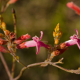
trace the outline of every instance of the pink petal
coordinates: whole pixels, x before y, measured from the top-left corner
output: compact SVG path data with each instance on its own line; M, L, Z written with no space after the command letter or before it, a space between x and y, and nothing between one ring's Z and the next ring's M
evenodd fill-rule
M78 48L80 49L80 43L77 43Z
M36 46L37 50L36 54L38 54L40 49L40 45L38 45Z
M77 29L75 29L76 33L77 33L77 37L79 37L79 34Z
M77 41L73 40L69 40L65 42L66 44L66 46L71 46L77 44Z
M33 40L25 42L24 46L25 45L27 47L34 47L38 44Z
M39 41L40 46L43 47L47 48L48 50L49 46L45 44L41 41Z
M40 41L38 40L40 39L36 36L31 38L36 42Z
M39 32L41 33L41 35L39 39L41 40L43 36L43 31Z

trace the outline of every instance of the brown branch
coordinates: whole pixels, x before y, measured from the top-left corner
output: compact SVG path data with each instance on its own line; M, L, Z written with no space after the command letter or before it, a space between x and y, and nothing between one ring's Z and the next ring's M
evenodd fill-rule
M71 73L80 74L80 69L74 70L72 70L66 69L62 67L57 65L57 64L61 63L59 64L63 64L60 62L42 62L38 63L34 63L22 68L18 76L12 80L18 80L21 76L25 69L26 70L28 68L40 65L44 64L48 64L58 68L64 71Z
M8 75L10 80L12 80L11 74L9 70L5 60L1 52L0 53L0 57L4 66L6 71Z

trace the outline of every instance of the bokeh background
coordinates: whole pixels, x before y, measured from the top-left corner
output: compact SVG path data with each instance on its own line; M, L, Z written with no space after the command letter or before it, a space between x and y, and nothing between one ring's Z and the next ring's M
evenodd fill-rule
M6 11L2 16L4 19L4 20L7 25L7 29L10 29L8 30L13 31L13 23L12 12L12 8L14 8L16 12L17 20L17 35L18 37L22 35L23 34L29 33L32 37L36 35L39 36L40 36L40 31L43 31L44 33L42 41L43 41L47 44L51 44L53 47L54 43L54 40L52 34L54 30L55 26L56 28L57 23L60 23L60 27L62 31L63 34L60 40L60 43L65 41L69 39L71 35L76 34L75 29L78 29L80 35L80 16L77 15L74 11L70 9L66 6L67 2L73 1L73 2L79 6L80 4L80 0L19 0L14 4L10 5ZM38 66L36 67L30 68L24 71L23 75L21 76L19 80L80 80L80 75L79 75L68 73L52 66L48 66L44 68ZM64 58L63 62L65 63L60 65L61 66L68 69L77 69L80 65L80 51L77 46L78 45L73 45L75 46L68 47L70 48L61 55L54 58L53 61L57 61L61 58L63 57ZM17 50L17 54L22 62L26 65L33 63L45 61L43 60L47 59L48 53L48 51L44 48L40 48L40 51L38 55L36 55L36 48L27 48L29 49ZM0 80L8 80L8 77L3 65L1 61L0 62ZM8 65L11 71L12 63L12 56L9 54L4 54L3 52L3 54ZM15 78L19 73L20 71L23 66L16 62L15 71Z

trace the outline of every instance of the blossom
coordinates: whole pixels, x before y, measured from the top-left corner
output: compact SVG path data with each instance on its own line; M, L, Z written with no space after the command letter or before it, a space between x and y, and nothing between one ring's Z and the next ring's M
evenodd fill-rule
M72 2L68 2L67 4L67 8L68 7L72 9L75 11L76 11L77 14L80 15L80 7L79 7Z
M14 43L19 44L25 40L29 39L31 36L28 34L26 34L19 37L19 38L14 41Z
M16 2L18 0L9 0L8 4L12 4Z
M66 46L71 46L77 44L77 45L80 50L80 42L78 30L77 29L75 30L77 34L76 36L75 34L69 38L71 39L65 42L66 44Z
M0 52L6 53L10 53L9 50L8 50L4 47L0 45Z
M3 40L1 37L0 39L0 45L4 45L9 41Z
M37 36L31 38L34 39L29 41L28 41L18 45L17 48L20 49L31 47L35 47L36 45L37 50L36 54L38 54L39 53L40 47L44 47L48 49L50 47L48 45L44 44L41 40L43 36L43 31L41 31L41 35L39 39Z

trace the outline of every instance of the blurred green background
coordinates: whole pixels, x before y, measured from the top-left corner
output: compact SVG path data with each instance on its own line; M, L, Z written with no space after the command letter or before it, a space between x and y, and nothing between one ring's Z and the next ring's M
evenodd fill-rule
M69 37L74 34L76 34L75 29L78 29L80 35L80 16L77 15L74 11L70 9L66 6L67 2L73 1L74 3L78 5L80 4L80 0L19 0L14 4L10 5L6 11L2 16L3 17L5 22L7 25L7 29L10 29L8 30L13 31L13 23L12 12L12 8L14 8L16 12L17 20L17 35L18 37L22 35L23 34L29 33L32 37L36 35L39 36L40 36L40 31L42 31L44 32L42 41L43 41L47 44L51 44L53 47L54 41L54 40L52 35L53 31L57 24L58 23L60 23L60 27L63 34L60 40L60 43L70 39ZM36 67L30 68L24 71L23 75L21 76L19 80L80 80L80 75L79 75L68 73L52 66L48 66L44 68L38 66ZM64 58L63 62L65 63L60 65L61 66L68 69L77 69L80 65L80 51L77 46L78 45L74 45L74 46L69 47L69 49L63 53L63 54L54 58L53 61L58 61L59 59L63 57ZM36 55L36 48L28 48L30 49L17 50L17 54L20 58L21 61L26 65L33 63L40 62L41 62L47 59L48 53L48 51L44 48L40 48L40 51L38 55ZM0 63L0 80L8 80L8 77L3 65L1 61ZM8 65L11 71L12 63L12 56L9 54L3 54ZM15 78L19 73L20 71L23 66L16 62L15 71Z

